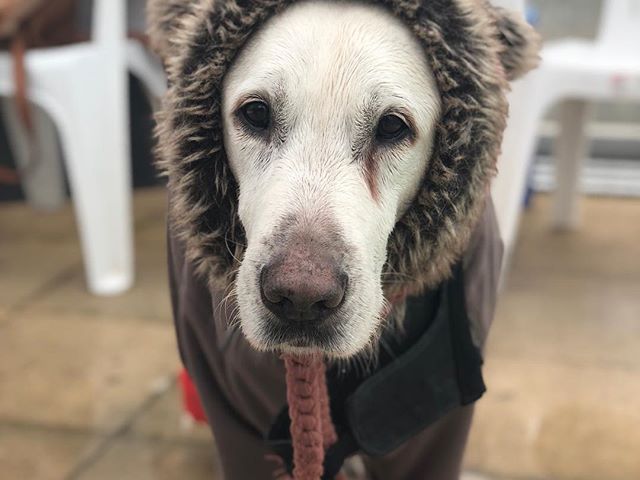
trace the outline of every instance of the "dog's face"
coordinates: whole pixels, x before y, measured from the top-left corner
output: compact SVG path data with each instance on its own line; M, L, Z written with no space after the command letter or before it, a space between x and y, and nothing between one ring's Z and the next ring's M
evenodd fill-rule
M315 2L298 4L273 18L257 33L237 57L222 86L225 148L239 187L239 215L246 232L247 244L237 278L236 293L242 330L255 348L291 351L321 351L334 357L348 357L367 347L379 329L385 302L381 285L388 238L396 222L414 197L428 164L435 125L440 112L439 94L419 43L401 22L381 9L357 4Z

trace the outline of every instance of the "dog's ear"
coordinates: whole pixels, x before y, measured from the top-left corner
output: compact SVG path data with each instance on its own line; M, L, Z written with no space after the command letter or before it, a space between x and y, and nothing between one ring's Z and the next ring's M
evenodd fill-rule
M500 54L500 59L506 73L508 80L515 80L537 66L539 59L539 53L541 45L541 37L523 17L521 13L498 7L489 6L497 30L498 38L503 48Z
M192 2L181 0L147 0L147 17L148 25L147 32L151 47L162 59L166 63L168 59L174 55L173 48L174 41L178 33L177 28L185 15L191 12Z

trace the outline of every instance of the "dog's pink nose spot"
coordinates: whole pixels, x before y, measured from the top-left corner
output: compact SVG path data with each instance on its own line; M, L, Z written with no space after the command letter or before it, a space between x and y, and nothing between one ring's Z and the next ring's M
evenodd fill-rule
M266 307L282 320L300 322L320 322L329 316L331 312L340 306L344 297L347 280L346 274L342 273L335 260L330 257L318 252L312 252L307 249L295 249L263 268L261 275L261 282L262 300Z

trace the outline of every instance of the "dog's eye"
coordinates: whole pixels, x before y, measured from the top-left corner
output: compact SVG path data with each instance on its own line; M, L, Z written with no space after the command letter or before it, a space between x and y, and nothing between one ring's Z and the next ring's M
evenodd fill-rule
M381 141L387 142L401 139L409 133L409 128L405 122L398 116L393 114L387 114L380 119L376 131L376 138Z
M264 101L252 101L242 106L240 110L242 117L246 123L257 130L264 130L269 127L270 119L270 114L269 107Z

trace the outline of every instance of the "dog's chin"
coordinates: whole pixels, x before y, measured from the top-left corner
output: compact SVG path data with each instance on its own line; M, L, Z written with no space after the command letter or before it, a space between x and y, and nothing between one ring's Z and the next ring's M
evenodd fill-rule
M353 332L347 322L342 322L337 318L318 325L293 325L284 323L267 315L261 322L246 326L242 320L243 331L250 344L257 350L299 355L320 354L330 358L343 359L355 356L368 348L375 331L375 320L371 319L370 325L373 327L368 331L362 331L362 327Z

